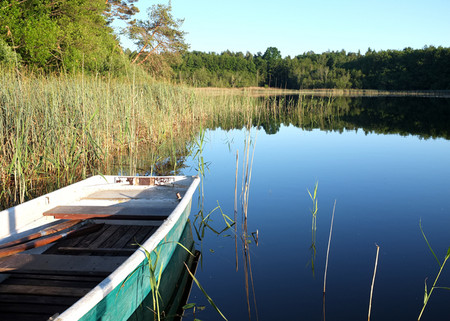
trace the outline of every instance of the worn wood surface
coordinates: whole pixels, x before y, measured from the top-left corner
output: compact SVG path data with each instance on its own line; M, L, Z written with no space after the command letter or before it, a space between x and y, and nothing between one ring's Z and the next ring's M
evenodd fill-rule
M98 224L93 224L87 226L72 230L59 232L59 233L35 239L31 241L24 243L0 249L0 258L5 257L31 249L32 249L50 244L64 238L78 236L92 233L101 229L102 225Z
M66 305L70 305L74 303L74 299L69 297L53 296L46 295L44 296L39 296L24 294L10 294L0 293L0 303L8 304L16 302L20 304L26 304L31 303L44 305L53 304ZM1 313L5 311L0 308ZM47 309L47 315L48 313L48 307Z
M9 274L9 278L0 283L0 321L48 320L48 318L56 313L61 313L87 293L113 271L134 252L138 249L138 244L144 243L158 228L152 224L146 224L148 220L124 220L125 225L113 224L108 224L109 220L105 219L105 224L97 224L97 230L88 234L76 235L72 238L60 239L42 254L16 254L0 259L0 273ZM113 220L117 223L123 220Z
M54 220L39 217L43 211L47 211L44 215L72 221L68 225L77 224L76 220L89 220L89 225L95 219L105 223L96 231L82 235L73 234L71 238L54 239L42 254L22 253L0 258L0 271L1 275L0 290L0 321L15 320L44 320L63 312L103 280L123 262L151 236L181 202L184 204L186 189L193 179L189 178L180 181L188 185L173 184L150 186L134 186L111 184L111 190L98 192L89 195L85 192L79 193L77 189L67 194L52 194L38 205L31 217L23 211L18 214L26 215L27 220L21 220L20 224L40 220L46 222L46 226L59 224L62 229L67 223L47 223ZM130 275L133 282L127 282L126 286L114 289L108 296L107 306L117 308L108 315L110 319L118 318L123 319L130 315L130 309L134 310L141 299L135 297L136 291L133 284L142 277L139 273ZM19 241L6 247L28 242L36 236L40 243L46 236L47 230L39 231L40 234L32 235L38 229L34 229L27 235L22 234L17 238L24 237ZM90 191L99 191L102 187L103 181L90 179L88 187ZM171 240L169 247L179 239L178 230L168 232L167 238ZM66 205L79 205L56 207L48 211L48 204L62 204L65 198L69 199ZM117 302L117 296L126 292L131 301ZM148 178L138 178L137 185L147 184ZM102 316L105 311L95 310L95 317ZM118 180L114 176L108 184ZM63 232L75 229L73 225ZM60 232L51 230L53 236Z
M65 252L69 252L73 254L78 253L76 254L87 253L96 254L100 254L119 255L128 256L132 254L137 250L135 249L111 248L91 248L69 247L58 247L58 251Z
M43 273L80 274L94 275L111 273L113 271L125 261L126 257L90 256L62 255L44 254L18 254L0 259L0 272L7 273Z
M0 244L0 249L3 248L9 247L27 242L41 237L51 235L62 231L72 227L82 222L81 220L72 220L70 221L64 221L46 228L36 233L33 233L26 236L10 242L2 244Z
M164 220L173 211L174 207L140 207L118 206L90 206L86 205L84 206L58 206L50 210L43 213L44 216L53 216L59 219L79 219L100 218L107 219L105 218L120 219L139 219Z

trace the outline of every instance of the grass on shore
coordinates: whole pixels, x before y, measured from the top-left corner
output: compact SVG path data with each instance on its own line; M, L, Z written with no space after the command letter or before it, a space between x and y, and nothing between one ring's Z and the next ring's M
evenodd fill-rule
M112 159L124 155L137 162L143 149L150 150L155 162L166 157L177 157L177 151L195 136L200 124L225 114L248 118L257 103L255 99L240 96L216 97L196 92L192 89L142 78L134 73L125 78L99 77L92 75L49 75L27 74L0 68L0 207L11 206L96 173L110 174ZM127 173L133 173L133 163Z
M267 130L276 129L276 122L288 121L298 125L315 123L327 119L333 98L328 96L315 99L300 99L296 101L283 98L269 97L262 98L249 89L240 94L229 94L225 91L200 90L156 81L138 71L131 71L127 77L104 77L83 74L67 75L43 75L0 68L0 208L6 208L72 183L93 174L136 174L137 169L146 167L145 174L163 174L176 173L183 165L183 158L195 147L194 140L201 128L220 128L224 129L241 128L246 125L261 126Z

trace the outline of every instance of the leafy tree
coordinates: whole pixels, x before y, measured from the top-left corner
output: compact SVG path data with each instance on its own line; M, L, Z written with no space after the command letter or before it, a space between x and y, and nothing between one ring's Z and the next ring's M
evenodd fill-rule
M264 54L258 53L253 56L249 53L245 54L226 51L221 54L196 52L184 54L182 63L172 66L178 78L197 86L221 85L226 87L239 86L272 86L296 89L321 88L355 88L405 90L450 89L450 48L434 47L427 47L417 50L406 48L402 51L390 50L377 52L370 49L364 56L360 52L354 53L342 51L329 51L319 54L310 51L292 58L288 56L283 59L278 49L270 46ZM189 80L195 75L202 75L194 81ZM205 69L200 73L196 73L196 69Z
M156 4L152 6L148 11L148 20L144 21L140 20L132 24L129 28L129 34L130 38L134 39L136 44L139 48L139 52L134 59L133 63L143 64L152 54L170 53L174 54L184 52L188 47L184 39L185 32L181 31L180 28L184 20L180 19L173 19L171 12L171 5Z
M270 47L268 48L267 48L263 56L261 57L265 60L269 62L273 62L274 61L279 60L283 57L281 57L281 52L275 47Z
M20 64L21 60L21 59L20 55L16 54L16 53L4 40L0 39L0 63L7 66L15 66L16 64Z
M139 10L134 4L139 0L105 0L107 7L105 11L105 14L110 22L116 18L120 19L127 22L132 18L132 16L139 12Z
M117 39L108 25L104 13L107 8L107 3L103 0L29 0L25 1L11 0L3 0L0 5L0 20L2 24L0 28L0 38L21 57L24 64L46 70L56 70L63 68L67 70L84 68L88 70L103 72L124 64Z

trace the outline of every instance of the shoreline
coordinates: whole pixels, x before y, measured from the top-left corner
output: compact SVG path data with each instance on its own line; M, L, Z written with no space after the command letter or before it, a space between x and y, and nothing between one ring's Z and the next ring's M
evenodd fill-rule
M274 88L254 87L232 88L208 87L199 87L193 89L196 91L205 93L209 93L213 95L238 94L246 94L257 97L280 95L296 95L319 96L325 97L332 96L361 97L418 97L441 98L450 98L450 90L417 90L395 91L385 90L363 89L301 89L297 90Z

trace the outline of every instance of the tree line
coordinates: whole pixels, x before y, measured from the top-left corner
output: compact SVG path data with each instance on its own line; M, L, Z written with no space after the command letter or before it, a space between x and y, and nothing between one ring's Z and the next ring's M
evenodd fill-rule
M232 87L261 86L294 89L339 88L398 90L450 90L450 48L436 47L425 47L421 49L414 49L374 51L370 49L364 54L342 51L330 51L322 53L307 52L292 58L288 56L284 58L276 47L270 47L263 53L256 54L226 51L219 54L212 52L189 51L184 38L185 32L181 29L183 20L174 18L171 12L171 4L154 4L148 10L147 19L137 20L134 15L140 10L136 7L136 0L2 0L0 4L0 65L4 65L46 72L75 72L79 71L103 74L123 75L128 73L131 65L139 66L139 70L156 77L196 86ZM137 50L123 49L119 41L119 35L126 36L135 43ZM112 22L120 20L124 27L114 30Z
M401 90L443 90L450 89L450 48L436 47L431 46L416 50L412 49L376 51L369 49L365 54L342 51L330 51L318 54L311 51L293 58L289 56L282 58L280 51L274 47L269 47L264 54L259 52L255 55L248 52L245 55L241 52L235 53L226 51L219 54L194 51L184 53L181 62L172 66L175 79L196 86L240 87L247 86L262 86L293 89L315 89L319 88Z

